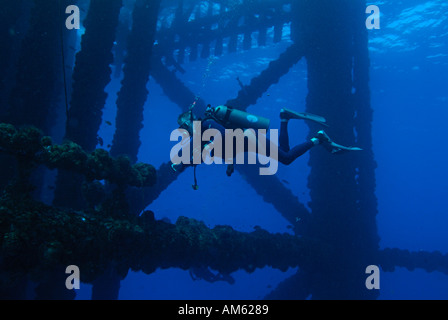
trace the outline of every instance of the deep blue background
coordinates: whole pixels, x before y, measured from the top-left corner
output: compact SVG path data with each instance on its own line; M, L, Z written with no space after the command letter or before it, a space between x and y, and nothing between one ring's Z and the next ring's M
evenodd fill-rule
M448 197L448 147L446 125L448 118L448 20L448 5L445 0L421 1L405 1L371 2L381 8L381 30L369 30L370 44L372 105L374 111L373 134L374 152L378 167L376 171L378 206L379 212L377 220L381 248L392 247L403 249L448 252L448 218L446 204ZM198 167L199 191L193 191L191 187L193 176L191 170L183 174L147 209L154 210L157 219L168 217L173 222L181 215L201 220L211 227L217 224L228 224L240 231L251 231L256 224L271 232L289 232L288 224L271 205L264 202L237 172L229 179L225 174L225 166L204 166ZM297 269L290 269L286 273L266 268L250 274L240 271L233 274L236 280L234 285L192 280L187 271L173 269L159 270L150 275L130 272L121 285L120 299L260 299L282 280L293 274ZM208 103L218 105L236 96L239 88L236 77L246 84L291 44L287 35L280 44L272 45L272 40L268 38L268 47L185 64L186 74L179 76L190 89ZM169 140L170 132L178 127L176 121L180 108L169 100L151 77L148 87L150 93L145 109L144 128L141 133L142 145L138 160L158 166L168 160L170 149L176 144ZM394 273L381 272L380 299L448 299L448 277L438 272L428 273L422 270L408 271L398 267ZM303 112L307 93L306 61L302 60L277 84L273 85L249 111L272 119L271 128L279 128L278 113L283 106ZM305 205L309 199L307 186L308 156L305 155L289 166L280 165L277 175ZM114 128L104 121L114 122L116 93L120 86L119 79L113 79L108 89L109 97L100 134L106 145L110 143ZM290 124L291 145L302 142L307 134L307 126L302 122L297 121ZM89 299L91 286L83 284L77 299Z

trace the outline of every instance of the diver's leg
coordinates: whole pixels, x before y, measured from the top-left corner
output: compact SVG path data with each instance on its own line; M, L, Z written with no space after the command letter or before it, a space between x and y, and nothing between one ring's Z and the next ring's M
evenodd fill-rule
M303 143L296 146L289 150L289 142L280 140L285 136L279 138L278 157L278 161L283 164L288 165L304 154L316 145L320 144L319 138L313 138L309 141ZM246 136L244 148L242 150L237 148L233 144L233 156L234 158L241 153L246 153L250 150L249 145L257 146L257 152L260 152L259 148L260 146L259 140L255 132L251 131L246 131L245 134ZM263 155L271 156L272 154L270 148L271 146L271 142L265 135L264 138L260 140L264 147L264 151ZM286 127L287 123L282 123L282 127L283 135L287 134L287 129ZM277 147L277 144L272 144L272 146ZM283 144L287 144L288 148ZM282 133L279 134L282 136Z
M288 123L291 118L291 114L285 111L285 109L281 109L280 116L281 122L279 140L278 161L283 164L288 165L301 156L318 143L315 140L309 141L296 146L290 149L288 129ZM267 145L271 145L268 142Z
M279 144L277 152L277 161L283 164L288 165L304 154L317 144L319 144L319 140L315 138L311 139L311 140L298 145L290 149L289 144L286 140L284 136L282 138L282 130L285 135L285 128L287 124L282 121L282 127L279 139ZM264 145L266 151L265 155L272 157L271 149L271 141L265 137L261 140ZM277 144L273 143L272 147L277 147ZM260 150L257 151L260 152Z
M288 152L290 149L289 141L288 126L288 119L281 119L280 133L279 138L279 146L283 151Z
M288 165L304 154L317 144L316 143L312 141L308 141L308 142L303 143L296 146L287 152L286 152L280 148L279 147L278 154L278 161L283 164Z

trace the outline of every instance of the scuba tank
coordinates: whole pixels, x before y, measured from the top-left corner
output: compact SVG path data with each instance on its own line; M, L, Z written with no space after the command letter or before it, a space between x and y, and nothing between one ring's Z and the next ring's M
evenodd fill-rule
M223 126L227 129L252 129L256 130L261 129L268 129L270 124L270 120L266 118L258 116L227 106L220 105L214 108L209 107L206 112L206 117L212 118Z
M270 124L270 120L266 118L258 116L227 106L218 106L213 109L209 104L205 113L205 120L208 118L216 121L227 129L255 129L253 130L263 129L267 130ZM193 103L189 110L179 116L178 121L180 128L185 129L192 135L192 125L194 120L196 120L192 112L195 105L195 103ZM193 165L194 169L194 183L192 186L194 190L198 190L198 185L196 175L196 169L197 165ZM234 170L233 164L228 167L226 172L228 176L231 176ZM172 168L175 172L177 164L172 164Z

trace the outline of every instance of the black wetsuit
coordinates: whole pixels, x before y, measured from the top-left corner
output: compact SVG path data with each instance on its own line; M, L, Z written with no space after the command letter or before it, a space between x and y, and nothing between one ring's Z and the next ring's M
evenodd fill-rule
M312 148L315 144L311 141L305 142L294 147L292 149L290 148L288 131L288 122L281 121L281 124L279 137L278 160L281 163L287 165L291 164L292 162ZM224 147L225 145L225 128L220 124L213 119L205 119L202 123L202 130L203 132L208 129L217 129L221 134L222 138L223 156L225 153ZM270 143L269 139L266 139L266 155L270 155ZM245 150L248 150L247 145L247 139L245 139ZM235 144L234 149L233 155L236 156Z
M314 144L311 140L298 145L290 149L289 138L287 126L288 126L288 122L281 121L281 125L279 139L279 152L278 159L280 163L287 165L291 164L292 162L312 148Z

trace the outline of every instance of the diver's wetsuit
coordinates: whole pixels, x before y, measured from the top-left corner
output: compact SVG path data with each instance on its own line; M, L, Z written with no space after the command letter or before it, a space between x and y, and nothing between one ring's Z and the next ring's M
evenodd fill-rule
M279 139L279 151L278 155L279 159L278 159L280 163L287 165L291 164L292 162L312 148L315 144L311 141L305 142L294 147L290 149L288 129L287 130L288 122L282 121L281 123Z
M282 121L281 123L279 139L278 157L278 161L283 164L288 165L312 148L315 144L311 141L306 142L298 145L290 149L289 141L288 128L288 122ZM209 129L215 129L219 131L223 139L222 144L223 150L222 155L226 154L224 148L225 144L225 128L220 124L213 119L205 119L202 123L202 131ZM266 139L266 155L270 155L270 143L269 139ZM244 150L248 151L248 142L245 138L245 148ZM234 158L236 155L236 148L234 143L234 148L233 152Z

